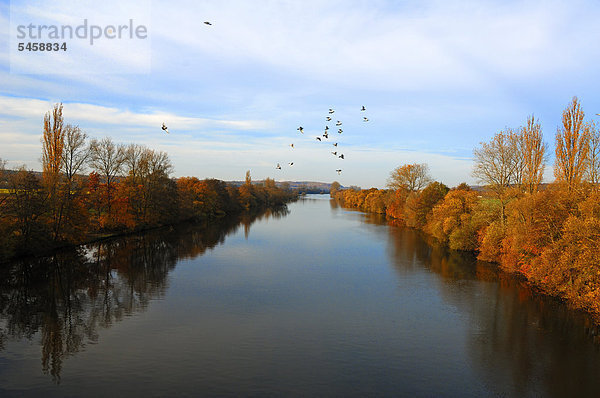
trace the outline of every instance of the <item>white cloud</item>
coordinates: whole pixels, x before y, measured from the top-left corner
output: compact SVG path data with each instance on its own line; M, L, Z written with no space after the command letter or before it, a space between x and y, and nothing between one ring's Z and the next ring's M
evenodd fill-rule
M523 78L545 75L576 66L573 55L580 54L584 41L580 39L598 31L597 19L589 15L579 15L574 7L563 2L532 2L503 4L487 2L483 5L471 2L426 1L421 9L386 10L393 2L360 3L354 2L233 2L207 3L183 2L185 8L198 18L183 18L177 7L160 6L161 23L153 26L155 42L163 53L170 54L186 52L203 56L259 64L317 79L350 84L357 87L372 87L404 89L477 88L498 84L496 79L508 76ZM160 68L167 67L171 57L167 56L158 61ZM577 22L564 29L564 21L577 16ZM200 22L205 19L213 20L213 26L207 27ZM598 59L597 54L587 56Z
M224 120L184 116L171 113L158 111L143 113L116 108L84 103L64 103L63 108L63 114L68 122L75 121L79 124L83 125L87 123L107 125L116 125L124 128L129 127L147 127L158 129L164 121L171 129L188 130L199 128L226 128L240 130L247 130L267 128L270 124L266 121L250 120ZM7 117L36 118L41 120L46 112L50 111L54 105L53 101L35 99L0 96L0 115Z

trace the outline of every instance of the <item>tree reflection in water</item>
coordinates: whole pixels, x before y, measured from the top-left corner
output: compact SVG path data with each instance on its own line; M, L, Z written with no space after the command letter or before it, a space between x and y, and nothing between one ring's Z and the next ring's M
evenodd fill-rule
M245 214L240 217L228 217L203 224L189 224L156 230L142 234L108 240L59 252L49 257L22 260L3 265L0 272L0 350L4 350L7 340L33 340L39 336L42 349L42 370L59 384L63 360L85 348L86 344L97 342L99 338L98 329L107 328L129 316L144 311L152 300L163 297L167 290L168 275L180 259L200 256L207 250L223 243L227 235L237 232L241 224L248 236L251 224L257 220L285 217L289 212L286 206L253 214Z
M437 282L442 299L470 319L466 345L472 368L491 386L505 386L510 396L600 396L596 383L589 382L597 379L600 362L598 355L589 355L591 351L600 351L599 331L589 316L576 312L554 299L537 293L531 288L513 276L499 271L494 264L478 261L472 254L450 251L422 233L414 230L390 226L388 252L394 266L399 274L426 268L438 275ZM386 222L372 218L371 222Z

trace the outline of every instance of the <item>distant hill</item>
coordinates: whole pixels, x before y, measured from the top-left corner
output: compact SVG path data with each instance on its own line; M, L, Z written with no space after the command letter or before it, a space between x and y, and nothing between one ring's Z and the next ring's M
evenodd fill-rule
M297 190L301 192L310 193L329 193L330 189L331 183L327 183L311 181L278 181L275 183L277 187L282 187L287 185L290 189ZM244 184L244 181L226 181L227 184L234 186L240 186ZM257 181L252 181L252 184L263 184L265 180L259 180Z
M331 183L318 182L312 181L277 181L275 186L280 187L287 185L290 189L308 193L329 193L330 189ZM5 188L8 184L7 182L9 175L17 172L13 170L4 170L4 177L0 182L0 188ZM224 181L229 185L237 187L243 185L246 181ZM252 181L252 184L259 185L264 183L264 180L259 180L255 181ZM34 171L32 172L41 179L42 173L38 171ZM118 176L117 181L124 177L122 176ZM80 177L86 178L87 174ZM341 188L347 188L342 186Z

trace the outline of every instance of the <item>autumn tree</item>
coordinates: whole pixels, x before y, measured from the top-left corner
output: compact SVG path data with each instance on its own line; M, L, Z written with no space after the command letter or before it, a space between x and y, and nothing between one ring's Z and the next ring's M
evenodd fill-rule
M245 183L238 188L239 193L239 197L240 205L247 210L251 208L256 206L256 199L254 195L254 191L251 178L250 170L247 170L245 177Z
M0 183L4 184L5 173L6 161L1 158L0 159ZM1 193L0 194L0 217L1 217L3 213L2 208L3 210L3 205L8 197L9 196Z
M63 103L55 105L53 109L45 114L43 122L42 149L43 182L49 196L48 201L48 205L51 215L51 221L54 239L58 239L61 231L64 202L60 189L60 183L61 171L63 163L63 155L65 139L64 120L62 115Z
M519 137L519 151L518 155L520 158L522 170L522 185L525 191L531 194L537 191L539 186L542 181L545 167L546 155L546 145L543 141L542 131L540 123L531 115L527 120L526 125L521 127Z
M330 196L333 197L335 196L336 192L340 190L341 186L339 182L335 181L330 185Z
M12 254L13 246L13 223L8 213L9 193L4 192L0 192L0 262L4 259L9 258ZM0 158L0 187L9 187L5 182L5 169L6 161Z
M17 234L17 249L23 251L29 248L35 242L36 248L43 248L48 243L49 239L48 223L45 220L47 212L47 203L48 197L39 180L33 172L26 170L24 166L16 172L11 174L9 178L10 193L11 197L8 204L7 212L15 221L15 227Z
M574 190L582 180L585 174L588 163L588 155L590 147L590 125L584 122L585 115L577 98L573 97L571 104L563 111L562 118L562 126L558 128L556 135L556 141L554 173L557 181L566 185L568 191Z
M390 174L387 185L392 189L396 190L401 189L405 189L411 192L421 191L431 180L428 167L426 163L419 164L415 163L401 166L393 170Z
M164 189L176 189L176 185L169 180L169 175L172 170L172 165L166 153L161 151L155 151L144 146L135 144L131 144L123 149L123 170L127 175L120 186L121 190L120 194L121 206L128 207L127 211L133 216L135 224L142 223L147 225L159 223L169 214L167 210L172 201L168 199Z
M414 213L413 222L407 222L408 226L413 226L421 229L427 222L427 217L431 212L434 206L444 198L450 189L445 184L435 181L431 183L419 193L411 209ZM408 200L407 205L410 203Z
M42 163L44 174L49 176L50 178L54 178L60 173L62 164L62 158L64 146L65 131L64 130L64 120L62 115L63 103L55 105L53 109L45 114L43 124L43 132L42 141L43 145L42 152Z

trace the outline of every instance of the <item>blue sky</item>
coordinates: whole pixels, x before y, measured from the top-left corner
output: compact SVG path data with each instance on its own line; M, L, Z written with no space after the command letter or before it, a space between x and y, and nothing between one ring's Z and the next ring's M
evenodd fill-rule
M344 185L384 187L391 170L404 163L427 162L434 178L452 186L464 181L475 183L471 175L473 148L505 127L519 127L532 112L541 121L545 138L553 153L555 133L563 110L574 95L579 97L590 121L600 112L600 86L599 71L600 4L592 1L190 1L94 2L55 1L0 2L0 157L13 167L23 164L40 170L42 118L55 102L63 102L66 122L77 124L92 137L109 136L121 143L137 142L168 153L174 165L174 176L192 175L230 180L242 180L247 169L255 179L338 181ZM36 73L22 73L14 66L27 58L14 52L15 34L13 23L20 18L63 24L84 20L125 22L136 17L148 27L148 37L141 47L124 50L113 42L101 41L93 48L95 58L75 59L64 69L38 59ZM329 107L337 110L332 119L342 121L343 134L325 120ZM333 131L328 142L316 142L327 123ZM338 142L337 152L345 154L344 160L332 156L333 142ZM366 106L369 123L362 122L361 106ZM169 126L169 136L159 129L163 121ZM552 179L551 158L546 177ZM306 130L303 136L296 129L300 124Z

